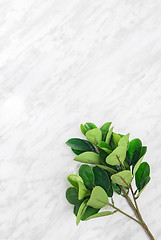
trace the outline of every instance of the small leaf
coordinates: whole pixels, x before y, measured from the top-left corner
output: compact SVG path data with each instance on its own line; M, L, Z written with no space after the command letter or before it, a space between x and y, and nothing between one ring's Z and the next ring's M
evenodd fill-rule
M111 138L113 130L114 127L112 127L107 134L105 142L108 144L110 143Z
M111 165L116 165L123 164L124 161L126 157L126 148L122 146L118 146L111 154L106 157L106 162Z
M80 201L80 203L75 205L74 206L73 212L75 215L76 217L80 206L83 201L84 200Z
M146 162L142 162L144 163L141 163L135 175L135 182L137 187L139 191L141 190L141 186L144 179L148 176L149 176L150 172L150 168L148 163Z
M84 124L84 128L88 131L92 129L97 128L97 126L93 123L88 122Z
M137 198L138 198L147 185L149 183L150 179L150 178L151 177L147 176L142 183L140 190L141 191L137 194Z
M95 149L94 147L89 141L82 139L76 138L73 138L69 139L66 143L67 145L76 150L85 151L83 152L88 151L93 151L94 153Z
M94 184L94 180L95 180L93 171L92 170L90 166L88 165L82 165L79 169L79 174L80 176L83 180L86 187L90 190L93 188Z
M105 170L102 169L97 166L93 168L93 170L95 178L95 185L98 186L102 187L106 192L109 197L112 197L113 193L113 191L112 187L111 182L108 175Z
M130 170L125 170L123 171L122 171L111 176L111 180L119 185L126 187L130 187L129 186L132 180L132 175Z
M140 156L140 158L145 155L145 154L147 151L147 146L142 146Z
M80 200L87 196L89 196L90 193L85 186L80 180L78 183L79 184L79 188L78 199Z
M105 170L112 174L116 173L117 171L116 170L111 167L113 166L110 167L98 164L94 164L96 165L100 168Z
M130 134L129 133L127 134L122 137L121 138L118 143L118 146L126 146L126 149L128 149L129 140L129 136Z
M133 165L134 166L138 160L139 160L142 146L142 143L140 139L136 138L137 139L132 139L134 140L130 141L128 150L129 160L128 164L131 165Z
M116 148L118 145L118 143L121 138L119 134L113 132L113 138Z
M109 154L112 152L112 148L106 143L102 141L98 143L98 147L100 148Z
M83 124L82 123L80 126L81 131L85 136L87 131Z
M72 187L71 187L67 189L66 192L66 198L70 204L71 204L75 205L80 203L80 202L78 198L78 190Z
M91 216L86 219L87 220L94 219L92 218L97 218L110 215L114 214L116 211L111 212L113 211L103 211L105 212L100 212Z
M76 224L78 225L85 212L87 208L87 202L88 200L87 199L83 201L79 208L77 215Z
M78 155L84 152L85 151L82 151L71 148L72 151L77 155Z
M68 181L78 190L79 189L79 185L78 183L80 180L83 184L83 181L81 177L77 175L73 174L72 174L68 176Z
M89 206L88 206L82 218L80 219L83 221L87 220L89 217L95 215L97 212L98 214L98 212L100 209L93 208Z
M115 184L117 183L112 182L112 186L114 191L118 194L120 195L121 194L121 190L119 186L120 185Z
M108 171L109 172L114 173L118 172L118 165L116 166L117 165L113 166L107 163L106 162L106 158L108 155L105 151L101 150L99 153L101 163L111 169L113 170L110 171L106 168L101 167L104 169Z
M133 168L133 172L132 170L133 174L134 176L137 171L144 157L144 154L137 162Z
M77 161L84 163L93 164L101 164L99 156L99 154L92 152L85 152L75 157L74 160Z
M103 207L104 207L109 204L108 199L107 193L106 193L104 189L99 186L96 186L92 191L90 198L87 203L87 205L97 209L99 209Z
M90 143L91 142L93 145L97 146L97 145L102 139L102 133L100 129L96 128L92 129L88 131L87 130L86 137Z
M104 124L100 129L102 132L102 140L105 141L107 133L108 133L111 123L112 122L108 122Z

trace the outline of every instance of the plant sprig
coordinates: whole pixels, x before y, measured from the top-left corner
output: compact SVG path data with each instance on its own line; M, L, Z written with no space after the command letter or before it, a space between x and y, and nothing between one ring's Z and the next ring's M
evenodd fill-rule
M69 203L74 205L74 209L73 211L76 216L76 224L78 225L80 221L86 221L93 218L96 218L114 214L119 212L133 220L142 226L148 235L150 239L155 239L145 223L138 208L137 199L150 181L150 165L146 162L142 162L148 147L142 145L141 139L136 138L130 141L129 140L129 133L124 135L113 132L113 127L111 127L111 121L106 123L99 129L95 124L87 122L89 123L81 124L80 129L87 139L73 138L69 139L66 143L77 156L73 159L84 164L79 167L79 175L72 174L68 176L68 180L73 187L68 188L66 192L66 197ZM126 213L114 204L114 192L122 197L126 199L136 216L135 218ZM106 208L108 206L112 207L114 211L102 211L102 208ZM136 188L134 191L131 184L134 178L135 179ZM132 195L132 200L129 195L130 191Z

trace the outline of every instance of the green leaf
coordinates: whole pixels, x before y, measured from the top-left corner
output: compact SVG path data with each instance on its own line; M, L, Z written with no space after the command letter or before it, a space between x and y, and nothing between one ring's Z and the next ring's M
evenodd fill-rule
M93 164L101 164L99 156L99 154L92 152L85 152L75 157L74 160L77 161L84 163Z
M84 152L85 151L82 151L71 148L72 151L77 155L78 155Z
M69 139L66 143L67 145L76 150L85 151L83 152L88 151L93 151L94 153L95 149L94 147L89 141L82 139L76 138L73 138Z
M113 130L114 127L113 127L108 131L105 142L108 144L110 143L111 138Z
M113 211L103 211L105 212L100 212L91 216L86 219L87 220L94 219L92 218L97 218L110 215L114 214L116 211L111 212Z
M116 148L118 145L118 143L121 138L119 134L113 132L113 138Z
M71 187L67 189L66 192L66 198L70 204L71 204L75 205L80 203L80 202L78 198L78 190L72 187Z
M112 174L116 173L117 171L116 170L111 167L113 166L110 167L98 164L94 164L96 165L100 168L105 170Z
M79 191L78 198L80 200L87 196L89 196L90 193L85 186L80 180L78 183L79 187Z
M101 168L106 170L111 173L115 173L118 172L118 166L115 165L115 166L110 165L106 163L106 158L108 155L105 151L101 150L99 153L101 163L109 168L105 168L101 167Z
M80 126L81 131L85 136L87 131L83 124L82 123Z
M140 156L140 158L145 155L145 154L147 151L147 146L142 146Z
M142 162L144 163L141 163L135 175L135 182L137 187L139 191L141 191L142 183L145 178L150 175L150 168L148 163L146 162Z
M83 201L82 199L79 204L74 205L73 213L74 213L76 217L80 206Z
M93 168L93 170L95 178L95 185L98 186L102 187L106 192L108 196L108 197L112 197L113 193L113 191L112 187L111 182L108 175L105 170L102 169L97 166Z
M79 185L78 183L80 180L83 184L83 181L81 177L77 175L73 174L72 174L68 176L68 181L78 190L79 189Z
M121 190L119 186L120 185L115 184L117 183L112 182L112 186L114 191L118 194L120 195L121 194Z
M84 124L84 128L88 131L92 129L97 128L97 126L93 123L88 122Z
M128 149L129 140L129 136L130 134L129 133L127 134L122 137L121 138L118 143L118 146L126 146L126 149Z
M102 132L102 140L105 141L107 133L108 133L111 123L112 122L108 122L104 124L100 129Z
M132 139L134 140L130 141L128 151L129 159L129 163L128 161L129 166L132 165L134 166L137 162L139 160L142 146L142 143L140 139L136 138L137 139Z
M98 144L102 139L102 133L100 129L96 128L92 129L88 131L87 130L86 137L90 143L91 142L93 145L97 146Z
M132 170L133 174L134 176L137 171L144 157L144 154L137 162L133 168L133 172Z
M150 178L148 175L143 181L140 188L140 192L137 194L137 198L138 198L147 185L149 183L150 179Z
M90 190L93 188L94 184L94 179L95 181L94 176L94 174L90 166L88 165L82 165L79 169L79 174L80 176L83 180L86 187Z
M111 154L106 157L106 162L111 165L116 165L123 164L124 161L126 157L126 148L122 146L118 146Z
M106 143L102 141L100 142L99 142L97 146L109 154L112 152L112 148Z
M102 208L109 204L108 199L107 193L106 193L104 189L99 186L97 186L93 188L90 198L87 203L87 205L92 207L98 209Z
M87 220L89 217L94 215L99 212L100 209L93 208L89 206L88 206L82 218L80 219L83 221Z
M111 176L111 180L119 185L123 186L124 187L129 187L130 184L132 180L132 175L130 170L126 170L122 171Z
M77 215L76 224L78 225L85 212L87 208L87 202L88 200L87 199L83 201L79 208Z

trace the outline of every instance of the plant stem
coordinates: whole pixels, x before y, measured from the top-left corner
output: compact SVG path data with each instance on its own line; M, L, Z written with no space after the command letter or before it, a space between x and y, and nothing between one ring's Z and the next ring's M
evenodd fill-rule
M142 223L137 220L131 216L121 210L115 206L111 204L108 205L112 207L115 209L126 216L133 220L142 226Z
M144 221L139 210L138 205L136 200L135 195L133 191L132 187L130 184L130 188L134 201L137 213L140 220L144 229L148 235L149 235L150 239L154 240L154 238L152 234L147 226Z

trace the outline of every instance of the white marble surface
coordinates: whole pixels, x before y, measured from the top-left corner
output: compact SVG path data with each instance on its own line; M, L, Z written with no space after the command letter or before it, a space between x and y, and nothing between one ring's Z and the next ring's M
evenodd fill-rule
M99 126L107 121L112 121L116 132L131 133L131 138L139 137L148 148L146 159L150 164L152 180L138 201L146 222L157 240L161 239L161 185L161 158L160 154L161 142L161 42L161 0L131 0L127 1L111 0L45 0L0 0L0 7L0 240L73 240L77 239L82 240L144 240L148 239L143 230L134 222L119 214L104 218L81 223L77 228L75 221L75 217L72 213L72 206L68 204L65 198L65 191L69 184L66 179L69 173L77 173L79 164L72 160L74 155L65 144L66 139L73 137L82 137L79 127L80 123L89 121L94 122ZM120 202L122 208L131 213L126 202Z

